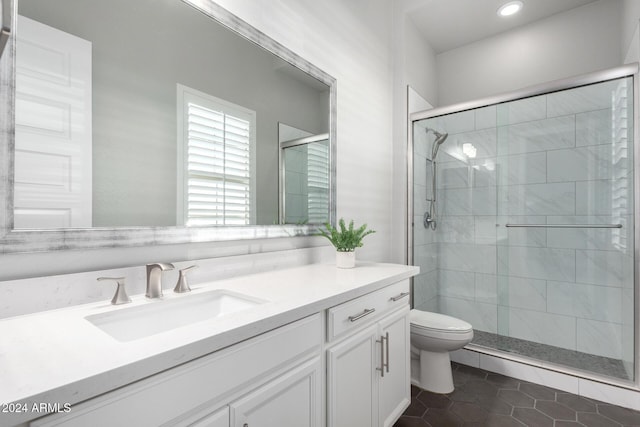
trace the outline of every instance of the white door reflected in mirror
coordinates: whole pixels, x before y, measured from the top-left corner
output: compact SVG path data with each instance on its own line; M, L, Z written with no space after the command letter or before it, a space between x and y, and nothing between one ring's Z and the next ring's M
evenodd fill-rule
M91 42L22 16L18 16L19 30L17 42L19 54L16 59L16 123L14 221L16 228L42 228L91 227L92 221L92 131L92 111Z

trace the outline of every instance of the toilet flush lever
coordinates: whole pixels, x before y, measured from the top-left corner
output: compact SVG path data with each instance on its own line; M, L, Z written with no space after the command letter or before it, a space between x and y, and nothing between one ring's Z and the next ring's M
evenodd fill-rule
M100 277L96 279L99 281L110 280L116 281L117 287L115 294L111 301L111 304L116 305L124 304L132 301L126 293L125 284L125 277L116 277L118 278L110 277Z
M198 267L197 265L192 265L192 266L179 270L179 278L174 288L174 292L179 293L183 293L192 291L188 284L186 276L186 273Z

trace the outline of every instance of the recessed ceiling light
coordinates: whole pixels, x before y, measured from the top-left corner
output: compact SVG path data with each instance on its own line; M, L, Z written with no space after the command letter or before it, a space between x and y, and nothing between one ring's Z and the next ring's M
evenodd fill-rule
M511 1L503 5L498 9L497 14L502 17L510 16L517 13L522 9L523 5L522 1L517 0L515 1Z

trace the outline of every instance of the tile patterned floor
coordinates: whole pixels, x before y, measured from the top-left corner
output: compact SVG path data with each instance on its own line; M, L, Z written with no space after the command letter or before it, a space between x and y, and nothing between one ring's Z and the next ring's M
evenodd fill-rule
M581 397L568 393L470 367L453 363L454 382L456 387L453 393L442 395L424 391L412 386L412 401L410 406L393 427L590 427L640 427L640 412Z

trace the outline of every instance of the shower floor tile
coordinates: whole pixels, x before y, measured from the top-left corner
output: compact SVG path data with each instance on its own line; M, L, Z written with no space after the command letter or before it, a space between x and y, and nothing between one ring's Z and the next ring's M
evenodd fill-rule
M435 394L412 386L412 400L410 406L393 427L546 427L625 427L640 426L640 412L586 398L467 366L452 363L454 381L456 389L451 394Z
M472 343L481 346L521 355L538 360L549 362L607 376L625 380L633 380L633 378L625 369L623 362L619 360L575 351L538 343L477 330L474 329L474 337Z

